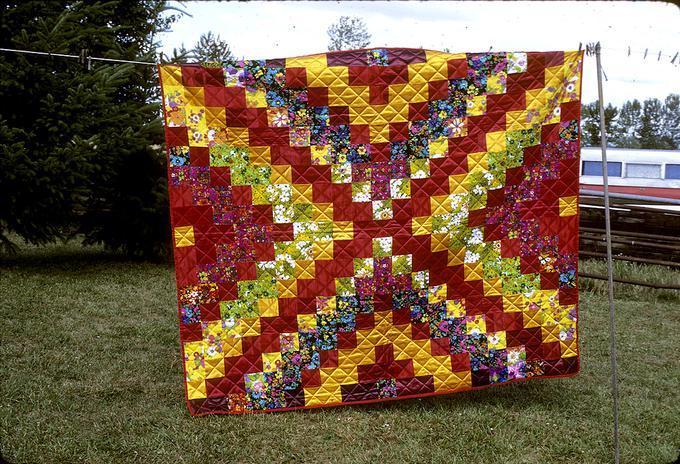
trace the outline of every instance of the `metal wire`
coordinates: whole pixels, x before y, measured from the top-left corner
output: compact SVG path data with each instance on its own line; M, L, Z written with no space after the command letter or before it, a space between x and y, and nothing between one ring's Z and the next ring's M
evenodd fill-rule
M79 55L45 52L18 49L0 48L0 51L5 52L10 52L35 55L59 57L64 58L72 58L80 60L84 58ZM109 58L86 56L85 59L89 61L97 61L119 63L127 63L131 64L155 66L159 63L130 60L126 60Z

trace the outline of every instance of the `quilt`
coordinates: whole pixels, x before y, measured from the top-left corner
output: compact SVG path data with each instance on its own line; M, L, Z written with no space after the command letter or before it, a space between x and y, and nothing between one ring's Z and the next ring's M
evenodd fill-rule
M573 375L578 371L577 296L579 132L582 52L449 53L419 49L383 48L325 53L282 59L240 61L227 64L160 65L159 69L164 105L170 203L185 391L190 414L267 412L383 401L450 393L530 379Z

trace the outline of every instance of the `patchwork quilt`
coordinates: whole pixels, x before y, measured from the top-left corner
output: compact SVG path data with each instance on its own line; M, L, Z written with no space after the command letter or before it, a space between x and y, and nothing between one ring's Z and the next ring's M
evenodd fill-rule
M325 53L284 59L241 61L225 65L160 65L169 165L169 187L186 397L190 414L263 412L373 402L457 392L527 379L573 375L578 371L577 319L578 185L581 52L448 53L418 49L373 49Z

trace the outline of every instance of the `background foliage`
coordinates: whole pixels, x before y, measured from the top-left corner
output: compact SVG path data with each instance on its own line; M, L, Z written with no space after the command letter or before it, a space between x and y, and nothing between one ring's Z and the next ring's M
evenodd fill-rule
M608 145L613 147L624 148L663 149L680 149L680 94L669 94L663 102L658 99L647 99L641 103L636 99L624 103L621 108L615 107L610 104L605 107L605 122ZM600 146L600 121L598 100L582 106L582 144L588 146Z
M15 248L8 234L16 234L32 244L42 244L83 234L85 245L98 244L133 255L147 257L164 255L170 248L165 155L158 83L155 66L93 62L91 71L76 60L2 53L0 57L0 197L0 245L6 249ZM132 2L115 0L102 3L67 1L25 1L0 6L0 47L80 55L84 48L92 56L154 62L159 51L158 34L169 29L182 12L169 11L165 1L151 0ZM182 62L193 60L222 62L232 57L229 47L219 36L205 34L192 50L179 49L170 59Z
M89 72L76 60L3 53L0 57L0 154L0 240L8 246L7 234L13 231L31 243L41 244L81 233L87 244L99 243L137 255L153 255L162 252L168 229L162 123L159 118L159 93L153 67L93 62ZM91 56L154 61L158 46L154 36L169 27L177 15L162 15L166 2L155 0L132 2L115 0L102 3L63 1L28 1L3 5L0 23L0 46L79 55L84 48Z
M364 21L360 18L355 16L341 16L338 20L328 28L327 33L329 37L328 50L332 51L358 49L364 48L368 46L371 40L371 36Z

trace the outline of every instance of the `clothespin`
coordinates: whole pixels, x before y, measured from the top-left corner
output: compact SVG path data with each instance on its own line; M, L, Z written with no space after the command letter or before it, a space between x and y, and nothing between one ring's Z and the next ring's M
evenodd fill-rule
M660 61L661 55L661 51L659 51L657 61Z
M89 50L85 48L83 48L80 53L79 60L80 64L84 67L89 71L91 70L91 59L89 55Z
M648 50L646 47L643 59L646 59L648 51Z
M628 47L628 54L629 58L631 54L631 49L629 45Z

